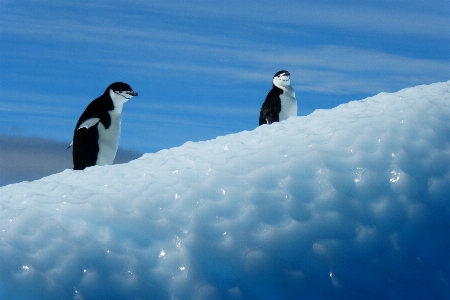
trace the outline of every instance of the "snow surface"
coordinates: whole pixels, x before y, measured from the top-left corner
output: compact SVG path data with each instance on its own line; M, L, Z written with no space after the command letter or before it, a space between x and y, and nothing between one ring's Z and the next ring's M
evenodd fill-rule
M406 89L392 94L383 93L365 100L351 102L333 109L316 111L309 116L291 118L284 122L261 126L253 130L198 143L189 142L180 147L145 155L127 164L89 168L83 171L68 170L36 181L10 185L0 188L0 299L347 299L450 299L450 81Z

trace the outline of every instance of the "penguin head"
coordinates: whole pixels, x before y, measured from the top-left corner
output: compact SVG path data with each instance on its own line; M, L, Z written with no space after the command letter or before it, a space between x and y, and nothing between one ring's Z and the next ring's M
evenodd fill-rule
M111 98L115 104L123 103L129 100L134 96L135 96L139 95L127 84L122 82L115 82L108 86L106 90L105 89L105 94L109 94Z
M281 70L276 73L273 78L273 84L276 86L282 88L280 87L290 86L290 74L289 72L285 70Z

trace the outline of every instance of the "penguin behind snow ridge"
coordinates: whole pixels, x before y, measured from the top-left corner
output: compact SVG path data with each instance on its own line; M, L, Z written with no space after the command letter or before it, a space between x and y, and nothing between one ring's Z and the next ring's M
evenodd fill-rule
M284 69L276 73L273 78L273 86L271 90L267 95L260 112L259 125L282 121L287 119L292 116L297 116L297 102L294 91L290 84L290 73Z
M118 147L121 128L121 116L123 104L133 97L138 95L128 84L121 82L115 82L108 86L102 95L94 100L89 104L81 115L75 127L73 140L69 147L73 146L72 151L74 170L82 170L88 167L96 165L108 165L113 163Z

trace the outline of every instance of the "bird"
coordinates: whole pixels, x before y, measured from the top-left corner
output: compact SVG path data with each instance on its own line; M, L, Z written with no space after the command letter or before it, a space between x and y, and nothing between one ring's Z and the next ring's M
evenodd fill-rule
M68 148L72 147L73 167L74 170L83 170L87 167L98 165L109 165L113 163L118 148L121 129L121 123L123 104L133 97L138 95L129 85L123 82L114 82L107 87L104 93L89 104L79 118L74 130L73 140Z
M273 77L273 86L267 95L265 100L261 108L259 120L259 125L268 124L285 120L292 116L297 116L297 102L294 91L290 84L290 73L284 69L276 73Z

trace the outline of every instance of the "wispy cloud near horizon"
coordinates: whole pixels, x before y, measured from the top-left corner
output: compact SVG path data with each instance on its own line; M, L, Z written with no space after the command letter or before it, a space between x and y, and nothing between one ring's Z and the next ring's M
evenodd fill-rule
M71 152L71 149L67 149L67 144L48 139L44 139L31 137L0 135L0 186L25 181L31 181L60 172L64 170L73 168ZM115 160L115 164L125 163L140 157L143 153L121 149L119 149L117 156Z

